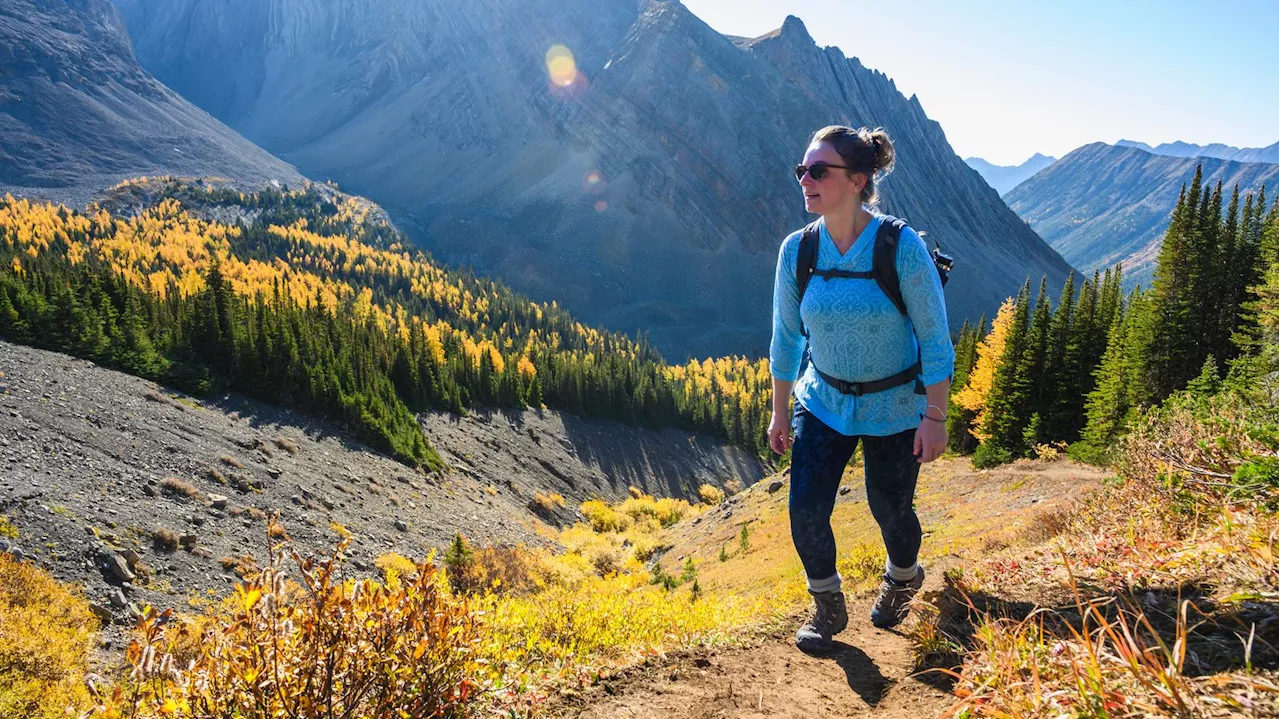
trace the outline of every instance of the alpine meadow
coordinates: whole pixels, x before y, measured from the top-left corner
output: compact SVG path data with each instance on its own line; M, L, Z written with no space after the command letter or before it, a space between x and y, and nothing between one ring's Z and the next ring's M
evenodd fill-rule
M528 0L470 4L344 0L17 0L0 7L0 510L0 719L752 718L1274 717L1280 709L1280 218L1276 146L1246 147L1236 123L1062 151L1068 125L1022 128L1045 144L1022 166L982 160L961 111L1015 142L1002 89L1019 68L966 66L983 92L958 110L915 73L915 66L859 33L823 48L794 15L746 36L762 9L703 0ZM1029 35L996 36L1024 15L1064 36L1128 10L1009 7L999 23L984 9L947 32L1006 44L1039 70ZM865 366L887 343L861 325L881 312L912 338L916 365L893 376L833 377L829 346L855 347L849 366ZM807 343L798 378L778 368L794 255L818 275L792 302ZM913 7L872 9L890 35L907 19L920 27L911 52L942 69L949 46ZM1133 138L1132 115L1101 83L1073 102L1110 108L1095 134ZM1155 113L1166 71L1138 58L1118 69ZM881 408L912 429L842 435L821 416L835 405L853 426ZM844 8L795 0L822 38L850 31ZM1269 72L1224 55L1238 73L1215 90L1271 86ZM887 240L880 215L908 216Z

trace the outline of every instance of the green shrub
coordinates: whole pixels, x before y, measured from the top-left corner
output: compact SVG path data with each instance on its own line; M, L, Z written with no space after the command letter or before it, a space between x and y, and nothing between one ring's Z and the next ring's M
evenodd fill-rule
M1069 458L1075 461L1096 466L1106 466L1109 462L1107 451L1092 444L1084 441L1079 441L1071 444L1068 448L1067 453Z
M971 461L972 466L977 469L992 468L1012 461L1012 455L1007 449L988 443L981 443L972 456Z

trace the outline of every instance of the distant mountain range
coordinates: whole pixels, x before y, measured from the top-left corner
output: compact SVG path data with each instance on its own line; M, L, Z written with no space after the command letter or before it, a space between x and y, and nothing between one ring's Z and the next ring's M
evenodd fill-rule
M211 114L317 179L331 179L380 203L420 243L446 262L468 264L540 300L556 299L584 321L626 331L644 330L671 359L734 353L758 356L768 349L772 284L779 241L807 221L790 167L801 157L812 131L831 123L884 126L896 140L899 168L882 183L885 211L905 216L958 258L947 293L953 322L991 312L1029 276L1060 286L1070 267L965 166L915 97L904 97L889 78L832 48L820 48L794 16L777 31L755 38L727 38L709 27L678 2L638 0L525 0L513 3L460 3L443 0L387 3L295 0L116 0L143 66Z
M975 157L966 158L964 162L979 173L986 182L1001 195L1054 162L1056 158L1037 153L1021 164L1016 166L1002 166L993 164L981 158Z
M1203 165L1204 182L1210 185L1222 180L1228 198L1233 185L1239 185L1241 193L1257 191L1265 182L1270 196L1276 197L1278 164L1240 162L1208 157L1180 157L1158 154L1135 147L1094 143L1077 149L1010 191L1003 199L1073 265L1088 273L1123 261L1127 287L1150 283L1162 236L1172 215L1181 185L1190 182L1197 165Z
M1202 146L1179 141L1170 143L1166 143L1153 147L1145 143L1127 140L1120 140L1115 144L1118 146L1138 148L1159 155L1182 157L1206 157L1243 162L1258 162L1275 164L1280 163L1280 142L1261 148L1238 148L1219 143Z
M293 167L257 147L156 80L138 65L120 17L108 0L6 0L0 4L0 195L6 191L82 205L93 193L126 177L157 174L210 175L255 182L275 179L294 183L302 178Z

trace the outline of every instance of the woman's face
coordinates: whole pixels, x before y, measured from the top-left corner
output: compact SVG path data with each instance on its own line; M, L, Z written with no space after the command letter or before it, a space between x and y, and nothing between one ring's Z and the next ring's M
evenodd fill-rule
M843 169L830 169L821 180L814 179L811 173L806 173L799 181L804 197L806 211L812 213L825 215L859 205L860 194L866 183L866 176L862 173L850 173ZM803 165L810 168L814 163L822 162L828 165L843 166L847 164L830 143L824 142L815 142L809 146L804 156Z

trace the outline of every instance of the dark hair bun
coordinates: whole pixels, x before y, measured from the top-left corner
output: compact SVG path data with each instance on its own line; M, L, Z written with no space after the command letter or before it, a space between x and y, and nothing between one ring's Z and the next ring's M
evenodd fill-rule
M895 153L892 141L886 131L882 127L870 132L870 143L874 149L874 158L873 167L876 172L890 172L893 168L895 157Z

